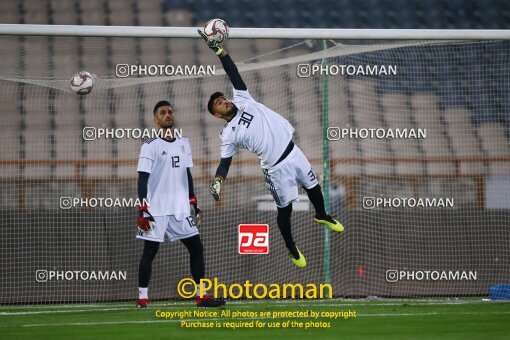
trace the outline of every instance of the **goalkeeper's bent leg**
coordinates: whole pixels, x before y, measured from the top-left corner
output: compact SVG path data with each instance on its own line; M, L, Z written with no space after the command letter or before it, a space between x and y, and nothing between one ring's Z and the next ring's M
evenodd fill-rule
M308 195L308 196L314 207L316 212L314 219L315 222L323 224L330 228L332 231L339 232L344 232L344 226L338 221L334 219L326 213L324 200L320 185L318 184L310 189L304 188Z
M152 262L158 252L160 243L152 241L144 240L144 247L141 259L139 265L139 287L144 287L144 288L148 287L151 276L152 270Z
M308 196L310 201L314 207L316 212L317 217L318 216L326 216L325 205L323 196L320 184L317 184L317 185L310 189L308 189L304 188Z
M292 236L291 227L292 202L284 208L277 207L277 224L284 240L286 246L289 250L294 258L297 259L300 257L299 253L296 247Z
M189 252L190 256L190 268L193 279L198 286L200 283L200 279L204 278L205 274L205 268L203 252L203 246L199 235L195 235L185 239L181 239L181 241L186 247Z

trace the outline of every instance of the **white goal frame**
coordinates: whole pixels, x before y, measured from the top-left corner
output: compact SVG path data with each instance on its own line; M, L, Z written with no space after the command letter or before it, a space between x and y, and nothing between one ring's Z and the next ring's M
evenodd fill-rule
M278 39L314 39L379 40L510 40L510 30L471 30L427 29L341 29L277 28L230 28L229 38ZM81 25L46 25L24 24L0 24L0 35L60 36L130 37L151 38L198 38L197 31L198 27L155 27L133 26L103 26Z

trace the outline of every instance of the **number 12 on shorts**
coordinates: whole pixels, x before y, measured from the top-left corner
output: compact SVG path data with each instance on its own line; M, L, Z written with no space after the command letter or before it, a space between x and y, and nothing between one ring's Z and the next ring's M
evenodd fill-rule
M239 254L269 254L269 225L265 224L240 224L239 229L238 250Z

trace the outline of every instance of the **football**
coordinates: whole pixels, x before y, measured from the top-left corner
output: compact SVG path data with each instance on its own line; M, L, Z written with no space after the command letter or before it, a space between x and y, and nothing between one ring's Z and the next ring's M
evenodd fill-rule
M204 27L204 32L210 40L214 40L219 43L220 43L227 39L229 34L229 26L225 21L221 19L216 18L207 22L207 23Z
M85 71L80 71L75 73L70 80L71 90L80 95L85 95L90 93L94 85L94 78L89 72Z

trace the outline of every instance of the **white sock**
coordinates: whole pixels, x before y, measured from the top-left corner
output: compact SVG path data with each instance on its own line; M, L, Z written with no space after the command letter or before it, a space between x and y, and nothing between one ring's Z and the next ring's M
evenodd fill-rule
M148 287L145 288L139 287L139 299L148 299Z

